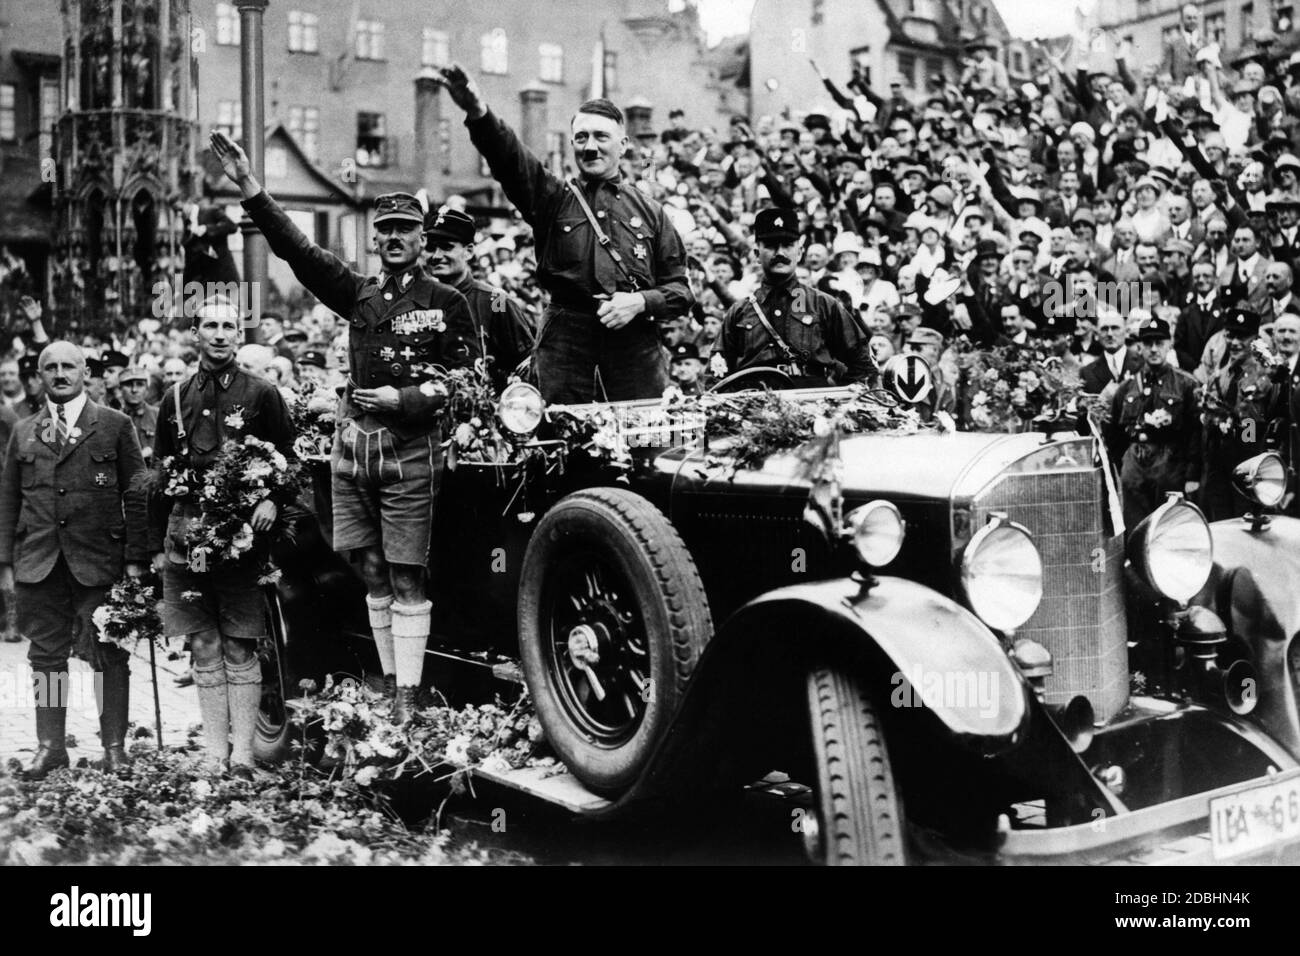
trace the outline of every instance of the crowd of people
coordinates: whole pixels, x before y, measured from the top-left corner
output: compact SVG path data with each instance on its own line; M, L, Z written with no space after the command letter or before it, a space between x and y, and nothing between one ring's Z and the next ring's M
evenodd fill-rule
M398 714L412 708L430 616L423 588L433 502L442 468L431 367L477 367L499 390L515 375L534 378L548 402L656 397L670 382L689 392L759 369L763 384L832 385L874 380L897 353L918 353L932 366L933 389L922 411L960 428L1007 427L986 413L999 388L1026 407L1025 392L1068 381L1083 397L1069 411L1078 428L1101 435L1124 485L1125 523L1131 527L1174 490L1199 502L1212 520L1241 512L1246 503L1231 491L1232 468L1265 448L1278 448L1290 464L1300 378L1300 304L1293 291L1300 248L1300 52L1285 57L1267 34L1227 64L1190 4L1161 52L1094 35L1068 55L1039 44L1033 81L1011 85L990 41L973 42L958 83L937 76L918 94L904 77L828 76L811 60L829 99L799 114L734 118L726 128L690 128L678 109L656 140L633 143L613 102L590 100L571 119L571 175L556 177L518 140L459 66L440 71L439 81L466 115L467 133L519 214L510 226L485 227L458 195L433 206L402 192L377 198L374 239L380 274L358 274L302 235L255 178L242 149L219 133L211 146L249 214L307 291L262 312L255 342L230 349L243 381L270 383L290 410L308 394L337 394L339 430L333 442L335 549L363 552L369 616ZM178 383L200 408L206 380L224 381L225 331L199 336L199 323L162 315L108 335L83 337L87 396L130 417L146 459L164 425L184 447L185 427L157 406ZM37 357L50 340L41 304L27 296L13 313L0 369L0 424L7 428L45 408ZM195 238L217 234L225 218L195 216ZM385 478L384 451L413 467ZM997 382L999 363L1021 369L1018 383ZM233 673L245 663L238 653L223 666ZM203 665L221 669L218 650Z

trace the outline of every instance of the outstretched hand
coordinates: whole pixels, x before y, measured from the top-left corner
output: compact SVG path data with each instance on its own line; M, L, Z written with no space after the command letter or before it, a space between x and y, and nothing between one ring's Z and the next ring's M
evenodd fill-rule
M436 80L446 89L453 102L464 111L471 120L479 118L486 113L481 94L476 83L458 63L453 63L450 67L438 68Z
M237 184L244 178L250 176L252 172L251 163L243 148L221 130L213 130L210 135L210 146L221 164L226 176Z

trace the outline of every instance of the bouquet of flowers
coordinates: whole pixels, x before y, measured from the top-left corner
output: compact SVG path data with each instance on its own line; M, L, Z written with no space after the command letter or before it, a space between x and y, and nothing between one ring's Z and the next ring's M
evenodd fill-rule
M984 350L970 349L959 354L959 363L970 399L962 417L963 430L990 432L1013 432L1026 430L1033 419L1075 413L1080 389L1078 376L1066 371L1060 358L1044 354L1039 350L1011 345Z
M104 602L92 612L92 620L98 633L98 641L131 650L140 639L148 639L163 644L163 629L158 607L160 598L156 582L147 577L134 578L127 576L112 585Z
M325 458L330 457L339 401L338 395L327 386L304 380L300 385L294 400L288 407L295 436L294 452L300 459Z
M197 495L198 517L191 523L186 536L191 568L200 572L212 567L239 563L249 557L254 548L254 534L250 521L254 510L261 501L269 499L276 504L280 517L277 526L282 532L290 526L284 519L285 512L294 505L299 494L300 466L291 463L270 443L249 435L240 442L232 439L225 442L218 457L203 477Z

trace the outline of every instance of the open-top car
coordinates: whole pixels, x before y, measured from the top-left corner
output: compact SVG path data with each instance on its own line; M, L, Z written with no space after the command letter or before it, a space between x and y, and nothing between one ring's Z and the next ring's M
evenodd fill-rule
M937 857L1008 862L1226 859L1274 852L1300 837L1299 601L1300 522L1268 514L1287 490L1283 462L1269 453L1238 468L1240 492L1256 501L1254 517L1208 525L1195 505L1173 496L1137 528L1124 529L1108 460L1096 438L1067 433L982 434L919 426L906 408L874 430L822 437L812 461L803 446L737 462L737 440L710 433L708 400L664 412L660 401L546 410L535 390L518 384L505 391L495 424L513 451L454 462L442 489L430 579L435 625L425 674L446 694L489 697L505 683L526 681L549 743L569 773L480 772L584 815L612 816L734 788L780 771L807 808L799 830L812 857L828 863L901 863ZM292 693L297 675L339 666L335 654L368 641L362 584L345 558L329 551L328 461L313 464L320 533L302 534L283 566L279 694ZM863 399L865 390L781 391L779 401L823 410ZM269 694L261 740L268 755L284 740L283 714ZM567 421L613 423L576 441Z

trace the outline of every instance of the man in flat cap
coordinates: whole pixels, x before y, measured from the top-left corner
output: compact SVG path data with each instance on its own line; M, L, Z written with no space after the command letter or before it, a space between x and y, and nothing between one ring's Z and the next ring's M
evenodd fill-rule
M442 421L446 392L432 380L435 368L473 367L481 355L479 339L465 296L428 275L419 262L424 248L424 211L415 196L393 192L376 198L373 240L384 266L379 276L363 276L305 237L253 176L246 153L226 135L216 131L210 139L226 174L241 190L245 210L265 235L272 251L290 264L295 275L320 302L349 321L350 376L341 401L333 454L333 546L336 551L359 552L372 628L387 689L394 694L394 717L406 721L415 708L430 628L431 605L425 593L435 503L443 470Z
M875 371L867 345L869 337L839 300L797 280L796 271L802 246L796 214L783 208L767 208L755 215L754 234L763 275L762 285L754 294L730 307L723 320L722 353L729 372L763 366L780 368L800 387L863 381Z
M474 246L475 226L472 218L463 212L445 206L429 213L425 220L426 258L425 267L434 278L454 288L466 297L475 324L488 374L498 394L520 364L531 355L534 339L531 319L520 302L500 288L474 278L468 269Z
M1226 312L1224 333L1228 339L1224 365L1207 381L1202 398L1205 443L1201 503L1208 519L1212 521L1244 514L1249 503L1233 492L1232 471L1240 462L1265 451L1268 423L1278 413L1275 404L1281 391L1272 374L1253 351L1252 344L1259 336L1261 316L1250 309L1235 307Z
M1113 460L1119 461L1125 526L1130 530L1164 501L1167 493L1173 491L1193 496L1200 486L1202 456L1200 422L1195 379L1166 362L1171 343L1171 329L1167 321L1152 316L1139 327L1138 336L1145 365L1135 376L1123 382L1115 392L1105 438Z
M147 466L151 461L159 411L159 406L146 402L150 378L149 373L141 366L128 366L121 371L118 378L119 385L120 409L132 422Z
M105 403L114 409L121 410L119 390L120 375L121 371L129 366L131 360L123 353L116 350L106 350L102 356L104 376Z
M37 413L44 405L44 387L38 364L38 355L34 353L27 353L18 360L19 375L24 389L25 396L12 407L17 418L21 419Z
M1276 227L1272 232L1269 248L1274 261L1286 263L1294 270L1300 257L1300 195L1285 193L1274 193L1269 197L1266 207L1267 212L1276 216Z
M552 174L503 121L487 108L475 82L457 65L440 70L440 80L455 103L465 112L471 139L486 160L505 193L534 231L539 257L536 274L539 285L551 293L551 301L543 317L534 354L541 391L548 402L570 403L658 397L668 382L657 322L688 313L693 301L687 278L684 247L662 206L620 176L620 161L629 146L623 115L608 99L593 99L582 104L571 120L571 141L580 178L566 182Z

